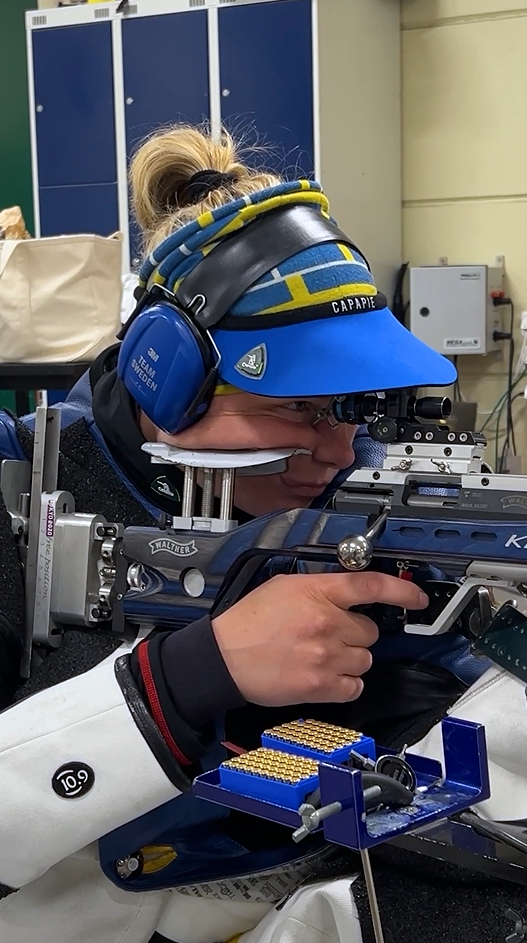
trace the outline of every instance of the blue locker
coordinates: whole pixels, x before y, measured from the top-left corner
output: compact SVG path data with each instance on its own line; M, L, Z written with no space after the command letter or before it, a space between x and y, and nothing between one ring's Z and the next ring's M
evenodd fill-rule
M33 31L33 54L39 182L41 188L84 184L116 183L116 162L111 30L109 22Z
M210 118L207 13L201 10L154 16L125 19L122 24L126 135L127 153L129 157L144 138L155 130L171 123L184 122L198 124ZM132 218L130 224L130 245L132 262L140 255L140 240L138 230Z
M210 117L209 96L208 43L207 13L200 11L124 19L122 26L126 133L127 153L131 153L143 139L155 129L171 123L185 121L195 125Z
M234 7L224 7L219 10L219 42L222 121L236 136L255 144L264 144L272 149L264 158L265 165L283 174L313 176L314 167L313 84L311 0L282 0L274 3L250 4ZM255 151L251 162L262 165L262 156Z
M76 186L40 188L39 195L41 232L43 236L70 234L82 232L108 236L119 229L117 184L93 184Z

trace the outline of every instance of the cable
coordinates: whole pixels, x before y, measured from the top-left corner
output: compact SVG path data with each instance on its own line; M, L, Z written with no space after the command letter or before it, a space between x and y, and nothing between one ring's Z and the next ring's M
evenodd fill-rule
M511 444L505 435L502 448L499 465L499 468L502 472L505 461L507 448L509 448ZM512 409L512 405L515 400L519 397L523 399L523 394L516 394L507 404L507 410ZM516 453L516 447L513 440L512 445L515 455ZM496 431L496 439L498 439L498 428Z
M488 412L487 417L483 425L480 430L480 433L483 433L487 427L492 421L496 413L502 411L505 401L507 397L507 392L502 394L502 395L495 404L493 408ZM517 386L520 380L524 378L525 374L516 381L513 388Z
M499 440L500 436L499 429L500 422L503 406L498 414L497 418L495 434L495 446L494 467L499 474L501 470L501 463L503 456L503 452L501 459L498 459L499 445Z
M511 437L514 454L517 454L514 423L512 411L512 388L514 376L515 343L514 340L514 305L511 301L510 307L511 311L510 320L509 364L508 365L508 424L509 434Z
M406 325L406 317L409 306L409 302L404 300L404 281L410 262L402 264L397 274L392 301L392 312L397 319L401 324Z
M500 460L498 465L498 430L496 434L496 469L498 473L502 473L507 451L511 446L516 454L516 446L514 422L512 412L512 394L514 383L514 361L515 347L513 334L514 330L514 305L511 299L497 293L493 298L494 307L505 306L510 306L510 328L509 333L495 331L493 335L494 340L509 340L508 381L505 397L506 403L506 423L505 436ZM498 429L499 427L499 416L498 418Z
M461 392L459 380L458 365L458 357L456 354L453 358L453 363L457 374L453 390L455 399L461 402L464 402L464 398Z
M496 418L496 425L493 438L495 449L495 468L499 471L498 455L499 447L500 431L499 433L501 417L506 404L505 399L506 401L507 394L503 394L501 405ZM522 392L514 395L511 401L511 409L513 404L517 399L525 400L524 393ZM503 463L505 455L504 450L506 448L506 443L504 443L504 449L503 448L500 462Z
M517 399L525 400L524 393L517 393L512 397L510 405L511 405L511 409L513 404ZM505 444L502 451L501 464L503 464L505 457ZM513 438L513 447L516 455L516 447Z
M492 421L497 411L501 412L502 410L508 395L508 391L505 391L488 414L484 423L480 430L479 429L481 435ZM512 387L512 391L516 388L521 381L524 380L527 375L527 367L524 367L522 372L515 380Z

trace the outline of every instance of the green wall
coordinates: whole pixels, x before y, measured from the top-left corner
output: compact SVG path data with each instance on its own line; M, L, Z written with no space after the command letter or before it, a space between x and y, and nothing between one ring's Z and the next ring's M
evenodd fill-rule
M33 232L33 215L28 104L25 29L25 10L36 8L37 2L26 0L0 0L0 61L2 65L2 76L0 86L0 209L13 205L21 205L29 232Z

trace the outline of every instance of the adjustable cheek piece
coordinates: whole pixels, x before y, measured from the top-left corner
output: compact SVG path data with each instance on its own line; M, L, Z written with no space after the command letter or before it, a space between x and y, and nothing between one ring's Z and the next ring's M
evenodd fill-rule
M218 243L183 280L175 292L156 284L143 292L134 311L118 336L122 342L117 365L118 374L132 397L148 418L157 426L170 434L176 434L198 421L208 408L221 371L221 356L209 331L224 320L223 328L236 327L236 319L228 314L235 302L264 275L291 257L316 245L335 242L344 244L356 252L361 252L333 223L312 207L298 205L281 207L270 212ZM161 246L157 251L160 258L164 252Z

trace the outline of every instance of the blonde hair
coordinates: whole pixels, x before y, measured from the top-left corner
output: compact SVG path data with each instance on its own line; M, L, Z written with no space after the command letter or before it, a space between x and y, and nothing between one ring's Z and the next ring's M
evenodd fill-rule
M131 162L130 177L133 211L143 234L145 252L149 253L170 234L203 213L219 207L228 202L280 183L282 178L268 172L251 169L242 162L239 149L230 134L224 129L216 140L209 131L188 125L177 125L154 134L140 146ZM195 174L207 170L218 171L232 176L233 180L214 190L197 202L186 201L184 188Z

